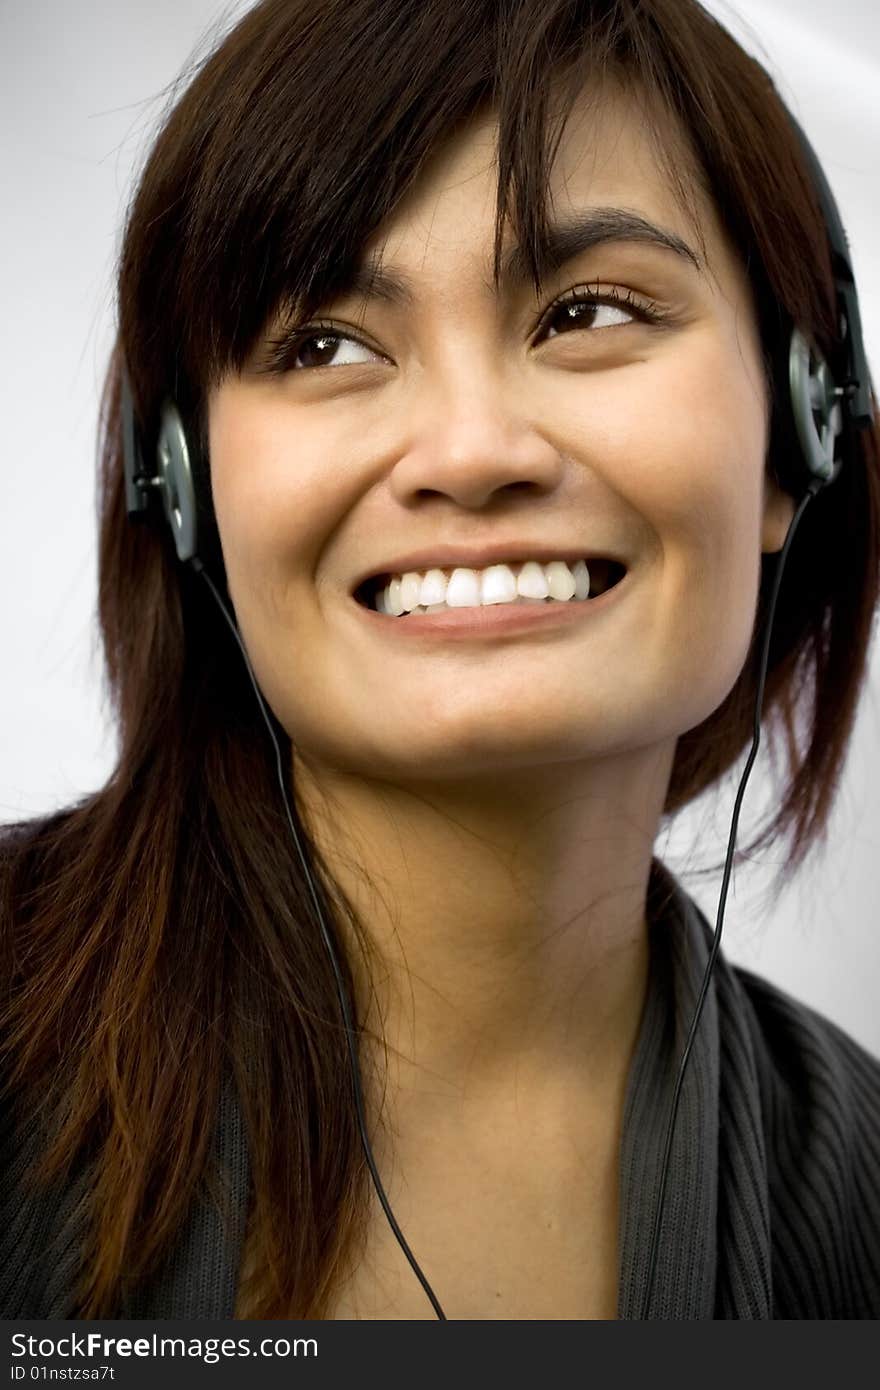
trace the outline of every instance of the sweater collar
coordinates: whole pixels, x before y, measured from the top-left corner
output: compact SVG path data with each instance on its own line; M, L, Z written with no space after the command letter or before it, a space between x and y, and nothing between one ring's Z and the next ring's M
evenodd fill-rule
M769 1198L756 1061L747 1022L748 1001L728 961L719 948L685 1073L675 1120L649 1319L671 1320L771 1317ZM620 1161L619 1283L618 1319L639 1320L647 1282L669 1116L679 1071L715 934L701 910L659 860L653 859L649 884L650 959L648 988L626 1091Z
M771 1318L769 1201L756 1061L747 1023L748 1001L728 962L719 949L687 1067L674 1130L649 1319ZM660 861L652 859L648 896L650 959L645 1001L626 1088L619 1171L620 1193L618 1320L639 1320L645 1291L670 1107L714 934L702 911ZM213 1157L228 1177L228 1202L223 1213L203 1200L195 1204L173 1252L154 1280L134 1291L121 1316L156 1319L233 1319L250 1184L245 1128L234 1087L229 1079L221 1096Z

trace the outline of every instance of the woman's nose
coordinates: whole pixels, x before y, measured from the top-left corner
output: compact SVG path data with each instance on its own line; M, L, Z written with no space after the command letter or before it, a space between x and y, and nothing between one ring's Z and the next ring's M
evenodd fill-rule
M443 493L470 507L481 506L500 488L527 485L544 491L557 485L563 465L561 454L542 425L536 403L524 397L522 382L507 377L494 365L474 365L472 361L433 375L427 370L412 408L406 448L394 468L392 483L399 496L424 492Z

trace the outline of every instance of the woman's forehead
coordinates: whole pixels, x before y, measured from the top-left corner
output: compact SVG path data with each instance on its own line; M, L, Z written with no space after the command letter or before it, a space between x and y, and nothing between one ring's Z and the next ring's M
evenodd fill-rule
M704 276L720 230L712 203L699 184L685 200L669 177L667 160L674 160L677 172L687 178L694 159L670 120L655 138L646 128L643 109L635 100L613 94L603 103L582 95L564 128L549 172L547 201L537 253L542 274L551 274L562 264L597 245L661 246ZM465 260L478 262L486 279L491 273L496 211L498 122L495 113L485 111L463 126L438 149L394 211L367 240L344 281L335 288L334 297L376 298L406 307L416 299L419 284ZM528 273L518 234L509 216L502 227L501 288L517 288Z

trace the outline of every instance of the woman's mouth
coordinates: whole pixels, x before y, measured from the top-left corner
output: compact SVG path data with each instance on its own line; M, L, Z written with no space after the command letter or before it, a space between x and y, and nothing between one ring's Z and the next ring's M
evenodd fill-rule
M451 603L422 604L412 601L423 596L411 578L407 585L407 577L379 575L361 585L355 593L359 610L377 631L415 638L424 637L448 640L497 637L551 630L576 623L604 611L616 598L630 571L621 562L597 557L570 567L560 562L550 562L553 568L542 584L534 572L538 563L533 561L523 583L513 590L509 576L497 576L499 587L476 587L473 582L474 571L453 571L448 575ZM423 578L440 575L439 571L428 572ZM508 595L491 601L492 593ZM523 586L533 594L518 592ZM423 595L431 598L430 586ZM490 601L485 601L487 588Z
M560 561L520 563L514 566L494 565L481 572L460 567L443 571L436 569L419 574L372 576L355 589L354 597L361 606L403 622L414 616L438 613L457 613L465 610L591 602L616 585L626 573L626 566L618 561L603 557L593 557L570 566Z

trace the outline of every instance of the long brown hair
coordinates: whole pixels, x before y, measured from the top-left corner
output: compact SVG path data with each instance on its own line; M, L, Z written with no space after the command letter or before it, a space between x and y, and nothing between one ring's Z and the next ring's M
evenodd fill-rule
M268 740L239 653L201 581L177 564L168 535L126 521L120 429L120 358L124 355L147 438L167 392L184 405L204 441L207 387L243 365L276 307L290 301L306 316L327 297L447 134L477 112L492 106L500 120L496 268L504 221L510 217L539 287L548 172L563 118L577 94L617 75L641 101L675 195L687 206L693 186L662 146L659 117L673 113L754 288L768 370L788 320L831 357L838 346L834 283L822 217L799 146L771 78L695 0L261 0L199 66L157 134L129 209L118 267L118 343L109 366L101 417L99 617L119 738L118 765L104 788L57 814L5 831L0 879L4 994L0 1002L0 1067L4 1089L52 1124L40 1176L48 1182L88 1158L89 1234L77 1296L78 1317L113 1316L122 1292L150 1272L168 1249L202 1180L224 1069L233 1068L249 1135L253 1269L243 1296L246 1317L320 1317L363 1229L369 1186L354 1111L334 978L285 821ZM823 836L862 687L879 580L880 425L852 439L853 465L806 509L789 557L772 640L763 726L785 753L777 812L757 843L790 835L789 869ZM724 777L750 742L758 651L752 653L728 698L702 725L680 736L665 811L669 815ZM299 822L316 868L325 916L359 925ZM773 439L767 466L785 478L790 444ZM761 581L757 626L767 604L769 568Z

